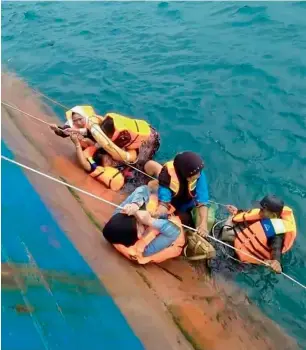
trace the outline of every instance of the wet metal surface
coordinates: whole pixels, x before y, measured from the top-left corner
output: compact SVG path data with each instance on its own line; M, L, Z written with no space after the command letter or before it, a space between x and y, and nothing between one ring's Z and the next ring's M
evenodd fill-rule
M119 349L128 348L137 350L144 348L107 292L97 277L57 224L21 170L2 161L2 292L2 348L8 350L65 349ZM2 153L11 157L12 155L2 142Z

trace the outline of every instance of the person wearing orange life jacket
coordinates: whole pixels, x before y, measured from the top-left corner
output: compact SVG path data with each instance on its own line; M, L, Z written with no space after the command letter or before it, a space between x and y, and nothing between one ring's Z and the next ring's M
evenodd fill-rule
M120 206L123 210L118 207L111 218L104 227L102 232L105 239L114 246L115 249L128 259L133 260L139 264L146 264L152 262L159 263L166 260L177 257L181 254L185 243L185 236L179 218L170 216L168 219L161 219L152 217L156 210L158 205L157 195L151 192L149 187L144 185L137 188Z
M208 207L208 190L206 178L204 171L204 163L201 157L197 154L193 152L183 152L176 155L173 161L167 162L160 171L158 179L159 185L158 193L159 201L158 215L165 214L171 205L176 209L176 214L179 215L183 223L192 227L196 226L200 235L205 236L208 234L207 229Z
M86 172L88 172L91 177L104 184L108 188L112 189L114 191L119 191L123 187L125 183L125 179L122 173L117 169L107 164L103 157L105 157L105 153L103 149L96 148L95 146L89 146L83 150L79 139L77 134L73 133L70 136L70 137L75 146L77 158L80 164Z
M221 240L233 243L234 247L247 253L269 264L272 269L277 273L282 273L281 259L281 255L290 250L295 240L297 232L295 220L292 209L284 205L282 200L273 195L266 195L258 204L258 208L247 211L239 210L235 207L231 205L228 206L228 211L232 214L228 219L222 229ZM235 251L237 256L241 262L259 264L259 262L251 257L244 254L239 251Z

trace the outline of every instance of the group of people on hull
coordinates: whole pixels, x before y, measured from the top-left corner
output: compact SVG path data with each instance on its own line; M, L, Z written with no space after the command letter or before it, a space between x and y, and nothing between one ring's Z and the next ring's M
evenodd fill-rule
M75 147L79 163L88 174L114 191L119 191L129 179L135 176L137 169L157 179L138 187L126 199L114 213L103 229L104 238L127 258L142 264L153 262L158 263L181 255L186 245L186 233L181 224L196 229L199 236L203 237L196 246L203 244L207 259L214 257L215 252L212 246L205 238L209 233L208 221L209 211L209 195L203 160L199 155L193 152L183 152L178 154L171 160L162 165L152 160L160 146L160 138L158 132L144 120L133 119L116 113L108 113L104 116L97 115L91 106L77 106L66 112L67 121L63 127L50 123L50 128L60 137L70 137ZM242 263L259 263L253 257L265 262L278 274L282 271L281 256L292 247L296 237L296 225L292 209L285 205L282 200L273 195L266 195L253 210L239 210L231 204L227 206L230 216L222 227L218 238L233 245L236 249L236 255Z

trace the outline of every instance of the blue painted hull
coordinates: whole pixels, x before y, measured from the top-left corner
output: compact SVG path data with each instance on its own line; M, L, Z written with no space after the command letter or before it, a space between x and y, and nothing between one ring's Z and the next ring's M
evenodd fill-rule
M144 348L107 292L94 273L58 225L22 171L6 162L2 162L2 324L2 349L21 349L25 350L48 349L122 349L126 348L136 350ZM11 153L2 142L2 154L12 157Z

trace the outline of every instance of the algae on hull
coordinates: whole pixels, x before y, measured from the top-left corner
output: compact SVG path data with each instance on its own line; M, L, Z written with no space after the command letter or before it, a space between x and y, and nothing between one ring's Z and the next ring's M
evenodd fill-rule
M91 222L101 231L103 227L96 219L92 213L88 210L82 201L80 197L76 191L72 188L68 186L66 186L68 190L72 195L78 202L85 213ZM60 178L63 182L67 183L66 179L64 177L60 177Z
M171 308L169 307L167 307L168 311L172 317L173 321L184 336L194 349L195 350L206 350L197 343L196 341L188 332L183 326L180 322L180 319L171 312Z

